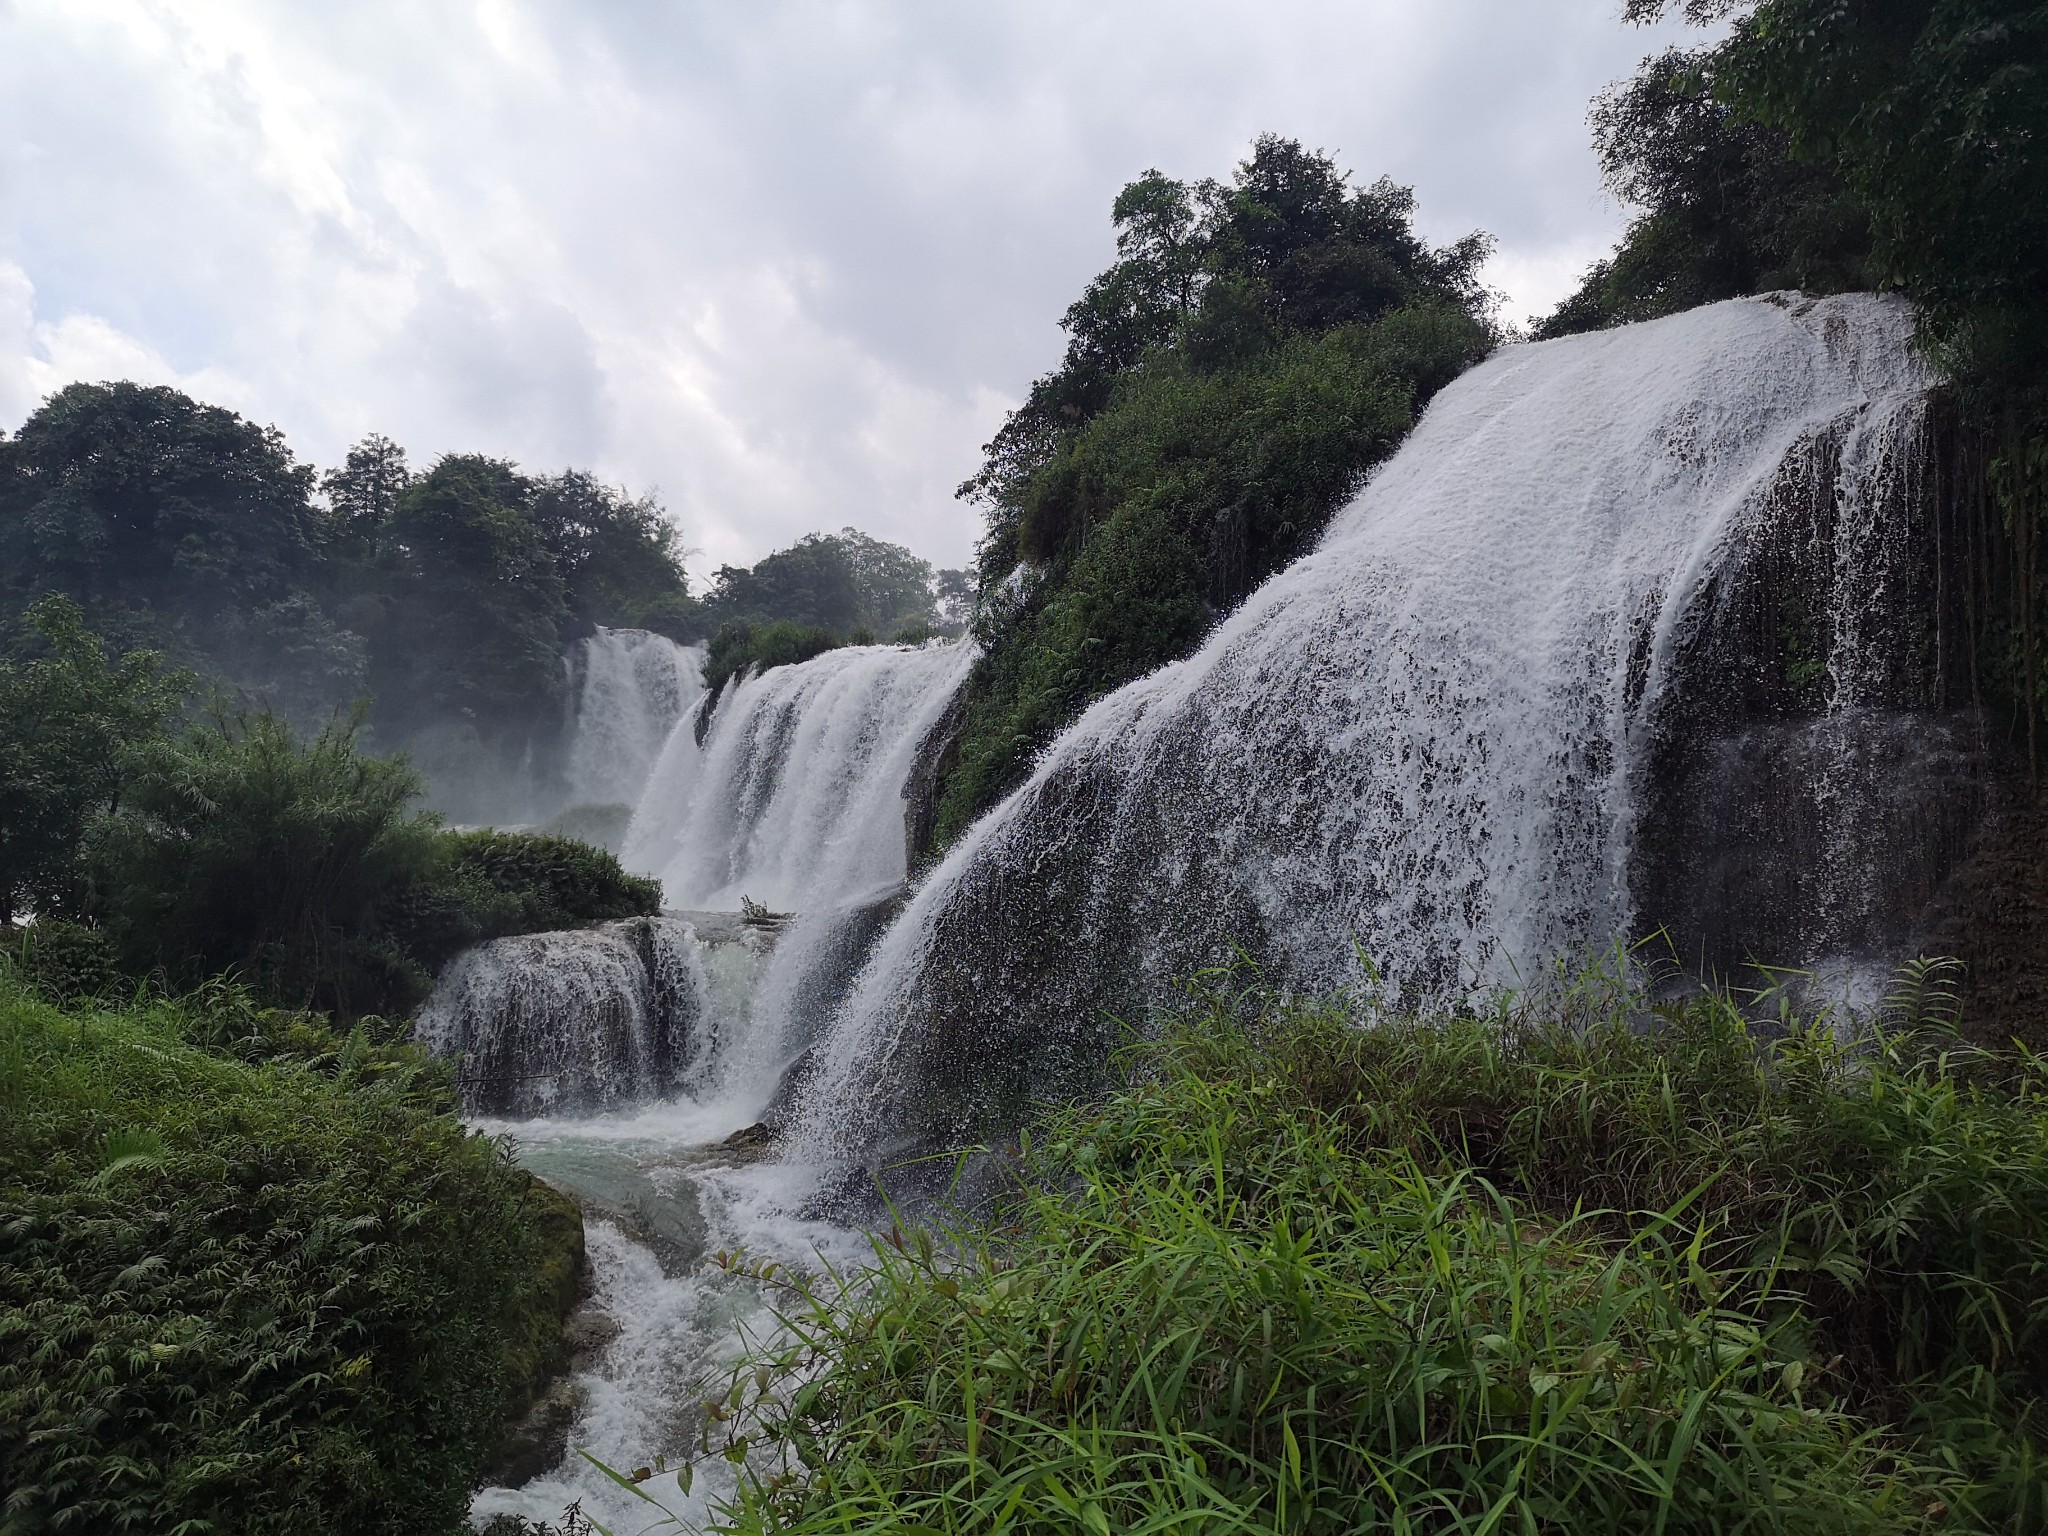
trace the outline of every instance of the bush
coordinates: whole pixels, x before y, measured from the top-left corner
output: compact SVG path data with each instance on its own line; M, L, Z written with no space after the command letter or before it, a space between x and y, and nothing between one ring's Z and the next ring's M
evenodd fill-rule
M788 1281L790 1342L747 1362L707 1410L726 1451L749 1465L730 1530L1763 1531L2042 1530L2048 1521L2039 1439L2048 1374L2048 1082L2040 1060L1987 1058L1956 1043L1943 972L1921 967L1883 1025L1846 1045L1829 1019L1807 1028L1727 996L1652 1005L1629 989L1590 983L1479 1019L1386 1017L1368 1001L1311 1002L1220 988L1123 1061L1123 1086L1101 1107L1052 1110L1020 1151L1023 1182L1001 1211L942 1242L892 1230L869 1271L830 1285Z
M403 758L378 758L359 751L352 721L337 721L306 742L273 714L219 717L179 739L148 740L133 754L120 807L91 826L83 849L96 914L129 975L161 974L175 987L233 970L271 1002L320 1008L343 1017L407 1012L429 989L432 971L462 946L483 939L659 910L659 885L626 874L611 854L567 838L528 834L443 832L435 815L413 809L421 782Z
M709 644L703 673L708 697L715 699L728 681L752 669L760 671L802 662L847 643L825 628L798 624L787 619L759 625L742 621L724 625Z
M386 917L393 938L419 963L434 969L463 947L495 937L578 926L582 923L658 913L662 892L657 880L627 874L612 853L566 836L480 830L440 834L435 860L425 877L403 891Z
M422 1532L460 1530L469 1494L529 1373L557 1355L563 1234L546 1241L530 1213L530 1180L452 1118L447 1069L404 1047L376 1046L362 1030L338 1038L314 1020L262 1010L234 987L117 1012L60 1009L32 1000L0 969L0 1321L0 1465L6 1468L5 1536L51 1531ZM239 1047L245 1061L194 1042L211 1038Z
M131 975L159 971L174 984L190 985L220 972L236 970L272 1000L348 1013L391 1011L417 989L416 967L379 932L378 912L388 893L425 877L434 865L438 834L434 818L410 810L421 784L402 759L379 759L357 750L354 722L336 722L303 744L282 719L266 713L221 717L182 736L147 741L132 755L119 808L90 826L82 853L92 886L92 905Z

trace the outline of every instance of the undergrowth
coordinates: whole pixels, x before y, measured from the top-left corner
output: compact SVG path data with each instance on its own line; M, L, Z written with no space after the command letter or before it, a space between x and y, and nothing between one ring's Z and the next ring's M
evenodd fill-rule
M1017 1187L999 1208L946 1233L892 1228L865 1272L781 1282L785 1331L712 1395L705 1448L743 1462L741 1493L717 1529L738 1532L2015 1532L2048 1530L2041 1393L2048 1380L2048 1082L2037 1058L1988 1056L1958 1043L1946 974L1920 966L1881 1019L1800 1021L1724 994L1661 1004L1596 981L1469 1019L1397 1018L1360 999L1303 1002L1213 976L1161 1038L1125 1055L1121 1088L1101 1105L1052 1109L1016 1151Z
M0 1534L455 1531L515 1396L559 1348L560 1285L575 1281L530 1208L537 1192L490 1141L466 1134L454 1117L447 1068L365 1026L338 1033L317 1017L262 1008L241 988L218 983L183 998L57 1005L35 997L10 965L0 964Z

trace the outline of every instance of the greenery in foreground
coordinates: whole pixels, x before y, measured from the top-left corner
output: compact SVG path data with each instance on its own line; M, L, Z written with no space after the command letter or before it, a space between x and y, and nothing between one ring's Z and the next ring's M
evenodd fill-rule
M217 984L185 998L57 1007L32 993L12 966L0 967L0 1534L410 1532L455 1531L506 1419L560 1355L560 1314L576 1297L582 1229L572 1210L455 1121L448 1068L360 1028L344 1034L317 1017L262 1009L241 989Z
M744 1460L742 1495L717 1528L741 1532L1538 1531L2036 1531L2048 1529L2048 1074L2039 1058L1991 1056L1960 1045L1944 971L1909 972L1882 1025L1845 1044L1831 1020L1753 1026L1729 996L1659 1004L1595 978L1547 1004L1505 1002L1490 1018L1395 1018L1352 999L1320 1004L1219 987L1123 1064L1123 1086L1100 1106L1053 1111L1023 1146L1021 1186L998 1214L947 1236L890 1231L868 1273L783 1282L788 1333L712 1397L707 1446Z

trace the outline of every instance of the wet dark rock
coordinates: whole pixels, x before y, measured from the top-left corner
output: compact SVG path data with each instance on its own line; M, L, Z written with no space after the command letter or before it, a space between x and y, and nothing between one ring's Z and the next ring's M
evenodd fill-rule
M781 1138L779 1133L765 1122L759 1122L734 1132L719 1144L721 1150L736 1154L746 1161L754 1161L771 1156L779 1149Z

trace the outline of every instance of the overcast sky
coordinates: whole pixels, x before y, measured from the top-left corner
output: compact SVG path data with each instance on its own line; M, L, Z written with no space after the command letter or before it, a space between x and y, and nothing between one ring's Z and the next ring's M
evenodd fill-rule
M694 549L696 573L850 523L949 565L969 556L978 522L951 494L1006 411L1061 352L1057 316L1114 251L1107 209L1119 186L1150 165L1176 177L1226 176L1258 131L1276 131L1329 151L1362 182L1386 173L1417 188L1423 233L1439 242L1483 226L1502 246L1489 275L1513 319L1548 308L1611 242L1626 216L1600 193L1584 121L1588 97L1665 39L1621 24L1617 0L535 0L0 0L0 427L10 430L62 383L120 377L168 382L282 428L299 456L324 467L373 429L400 440L420 465L447 451L487 451L541 471L576 465L660 497Z

